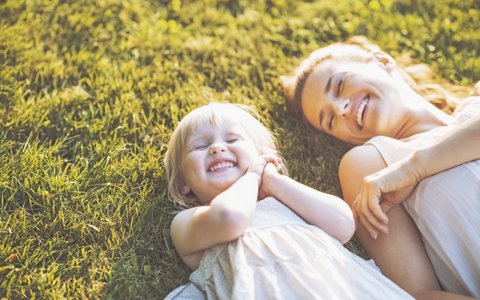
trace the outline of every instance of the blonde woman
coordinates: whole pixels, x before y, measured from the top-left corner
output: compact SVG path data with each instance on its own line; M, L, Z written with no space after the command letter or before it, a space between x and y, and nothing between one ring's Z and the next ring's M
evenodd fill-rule
M315 128L356 146L342 158L339 169L340 180L344 198L352 208L358 220L356 235L384 274L417 298L432 299L460 299L466 296L480 297L480 238L477 231L480 226L480 136L479 131L480 97L467 98L451 115L436 106L451 109L442 89L435 85L419 85L405 72L398 68L394 59L363 37L356 37L345 43L336 43L317 50L301 63L292 76L281 77L283 88L293 110ZM425 77L425 68L409 69L417 80Z

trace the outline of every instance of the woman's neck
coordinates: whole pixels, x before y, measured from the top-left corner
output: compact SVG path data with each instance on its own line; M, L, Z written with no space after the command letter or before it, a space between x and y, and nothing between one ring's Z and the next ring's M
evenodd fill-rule
M426 132L438 127L448 125L454 123L454 118L436 107L427 100L413 91L408 95L407 108L408 110L407 115L407 119L404 125L398 132L396 138L400 139L404 139L420 133Z

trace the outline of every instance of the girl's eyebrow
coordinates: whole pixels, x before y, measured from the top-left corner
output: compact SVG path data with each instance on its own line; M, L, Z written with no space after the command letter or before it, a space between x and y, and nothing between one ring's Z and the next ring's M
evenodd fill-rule
M186 143L188 145L190 145L201 140L205 139L205 136L202 134L195 133L197 134L193 134L188 137Z
M332 78L334 76L330 76L328 80L325 88L325 93L327 94L331 86Z

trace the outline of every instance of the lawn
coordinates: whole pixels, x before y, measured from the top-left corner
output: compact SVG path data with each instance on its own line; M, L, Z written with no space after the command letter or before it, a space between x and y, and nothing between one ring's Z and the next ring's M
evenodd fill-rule
M176 255L169 236L169 224L176 209L166 196L166 184L162 162L168 141L174 127L189 110L210 101L232 101L254 106L267 121L268 126L278 135L280 149L286 159L292 177L315 188L341 196L337 178L338 159L350 146L318 133L289 114L279 87L279 76L291 71L301 58L320 46L358 34L368 36L393 56L409 54L413 61L427 63L446 81L469 87L480 78L480 2L476 0L411 0L237 1L232 0L214 1L140 1L110 0L84 1L16 1L0 0L0 298L13 299L159 299L188 279L188 271ZM350 250L364 256L362 249L353 241L347 245Z

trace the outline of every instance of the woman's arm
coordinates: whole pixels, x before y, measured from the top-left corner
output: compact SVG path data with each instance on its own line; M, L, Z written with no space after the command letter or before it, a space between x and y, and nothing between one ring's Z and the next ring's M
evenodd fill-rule
M440 288L431 264L425 251L419 232L411 218L405 210L403 206L399 205L391 209L388 213L390 229L388 234L371 235L369 228L364 227L360 221L357 225L356 235L369 255L381 269L382 273L408 292L414 295L421 290L439 290ZM339 168L339 177L344 199L351 207L360 190L363 178L386 167L387 165L378 151L373 145L363 145L352 149L343 156Z
M342 200L335 196L321 192L300 183L287 176L279 174L271 164L267 164L262 179L261 192L266 195L270 195L283 203L305 220L309 224L314 225L320 228L343 243L346 243L352 236L355 230L355 226L352 213L350 209Z
M403 162L398 162L405 168L412 168L410 177L415 177L415 182L418 182L424 178L467 162L480 158L480 114L456 126L432 144L419 150L414 153Z
M449 131L431 144L416 151L404 158L394 163L382 170L364 178L361 191L353 207L355 214L362 215L362 219L366 222L365 227L373 227L377 230L381 230L383 225L388 223L388 218L384 212L388 211L391 207L403 201L409 195L406 194L401 197L393 197L399 190L414 186L423 179L434 174L438 173L472 160L480 159L480 115L468 120L454 127Z

